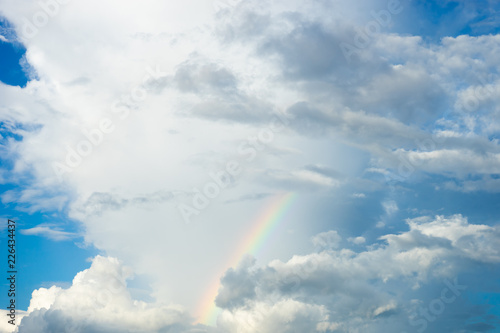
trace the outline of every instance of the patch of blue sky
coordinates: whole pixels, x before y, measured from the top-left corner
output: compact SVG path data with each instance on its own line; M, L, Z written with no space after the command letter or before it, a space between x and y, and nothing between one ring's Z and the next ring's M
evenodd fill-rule
M29 75L26 71L28 66L25 59L26 48L22 44L17 41L10 24L4 19L0 18L0 35L2 36L0 39L0 81L8 85L25 87L29 80Z
M79 224L74 221L69 221L58 212L46 213L39 212L31 214L21 212L10 205L0 204L1 217L0 223L6 225L9 218L16 221L16 267L18 272L17 291L17 308L26 310L29 305L32 291L41 287L49 287L53 285L65 286L69 285L76 274L89 266L87 259L93 257L99 253L97 249L83 245L84 241L79 232ZM40 225L49 225L52 229L63 231L74 235L62 240L54 240L40 234L24 234L23 231ZM7 252L7 234L6 229L3 225L0 232L0 243L2 252ZM8 286L5 281L0 286L0 294L5 294ZM0 190L12 189L14 186L1 186ZM6 269L5 262L0 265Z
M456 180L452 180L448 177L436 175L427 175L424 179L417 183L401 183L402 188L396 190L394 198L400 210L404 212L400 218L404 216L412 218L413 217L428 215L432 216L437 214L447 216L457 214L461 214L469 219L469 223L474 224L484 224L493 225L498 223L498 212L500 209L500 193L493 193L482 191L465 192L447 188L447 184L451 182L458 184Z
M16 296L18 309L26 310L29 305L32 291L41 287L49 287L53 284L63 286L69 285L76 274L89 266L87 259L95 256L99 252L94 248L84 246L82 235L81 224L68 218L64 210L60 211L51 211L40 209L33 213L29 205L16 201L12 202L8 198L8 193L16 193L23 190L25 183L30 181L31 175L26 175L14 182L8 176L14 165L11 159L2 154L0 161L0 167L5 173L4 183L0 185L1 200L0 207L0 251L7 252L7 239L6 226L8 218L16 221L16 260L18 275L17 288L18 292ZM22 125L0 123L0 145L4 145L9 140L22 141L22 136L18 134L18 130L22 129ZM22 232L39 226L54 231L51 235L50 231L27 234ZM6 282L2 282L0 286L0 293L5 295L8 288ZM6 261L1 264L6 272Z
M468 219L469 223L474 224L496 225L498 221L498 211L500 211L500 193L492 193L484 191L476 191L466 192L447 188L446 184L457 181L444 176L436 175L419 175L419 181L411 177L403 181L381 184L385 187L379 191L367 192L363 198L355 198L348 195L349 190L343 193L333 194L329 197L318 199L317 203L318 207L317 214L308 218L318 220L318 231L333 228L345 237L353 237L362 236L367 239L367 244L377 241L379 237L389 233L407 232L409 228L405 220L425 216L433 217L437 215L449 216L460 214ZM384 205L393 207L392 211L388 213L384 207ZM417 170L414 177L418 174Z
M465 35L477 36L487 34L495 34L500 32L500 17L498 13L500 9L500 4L496 1L481 0L477 1L462 0L458 1L443 1L437 0L427 1L422 0L409 2L409 10L405 10L402 15L395 18L396 23L393 29L402 34L408 34L423 37L424 40L435 43L444 37ZM408 3L408 1L402 1L402 3Z

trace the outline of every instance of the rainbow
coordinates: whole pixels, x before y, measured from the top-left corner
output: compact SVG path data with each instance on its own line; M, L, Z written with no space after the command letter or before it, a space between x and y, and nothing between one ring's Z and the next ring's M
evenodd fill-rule
M297 196L297 193L289 193L277 196L265 210L259 216L252 224L252 229L244 239L240 242L240 246L225 266L225 270L231 267L235 268L245 254L257 255L264 247L267 241L282 221ZM215 304L215 300L219 289L221 272L213 282L200 302L197 308L196 313L198 318L197 322L209 325L214 325L217 317L220 311Z

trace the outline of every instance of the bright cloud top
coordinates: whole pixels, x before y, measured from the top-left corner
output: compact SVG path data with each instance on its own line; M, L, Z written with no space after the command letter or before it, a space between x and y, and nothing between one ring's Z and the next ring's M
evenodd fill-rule
M34 291L28 310L17 332L118 332L157 332L166 331L174 327L179 327L189 322L189 317L181 307L147 303L133 299L126 287L126 280L131 277L131 272L120 264L117 259L97 256L89 269L81 272L76 275L70 288L64 289L54 286L48 289L42 288Z

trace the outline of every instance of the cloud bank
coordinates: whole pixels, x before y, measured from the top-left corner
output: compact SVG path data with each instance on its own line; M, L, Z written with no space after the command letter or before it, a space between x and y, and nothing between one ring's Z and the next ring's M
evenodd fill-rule
M491 272L498 271L498 196L500 192L499 100L500 36L493 28L498 20L498 5L484 0L480 6L467 1L413 3L409 1L276 1L265 5L256 0L219 2L188 0L181 3L160 1L24 1L2 0L0 13L13 24L10 32L0 34L25 46L24 69L30 80L24 88L0 83L0 135L2 204L28 214L60 214L77 225L85 242L101 252L88 271L78 274L71 288L37 289L19 332L55 331L70 327L76 331L208 331L212 328L190 326L200 299L213 282L223 276L217 303L223 310L216 329L222 332L294 332L419 331L490 330L498 326L498 316L480 295L497 291ZM252 228L269 200L292 191L300 198L274 235L280 241L230 271L225 264ZM126 286L127 271L113 258L118 258L140 275L150 276L153 304L133 300ZM23 234L69 241L75 235L58 225L37 224L28 226ZM457 279L461 294L440 293Z

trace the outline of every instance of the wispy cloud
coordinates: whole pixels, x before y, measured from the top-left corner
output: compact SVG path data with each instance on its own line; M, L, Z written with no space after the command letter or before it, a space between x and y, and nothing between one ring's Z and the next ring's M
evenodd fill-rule
M42 224L35 227L27 229L20 229L20 233L27 235L39 236L47 238L54 241L65 241L73 239L80 236L77 233L67 232L62 230L56 226L48 224Z

